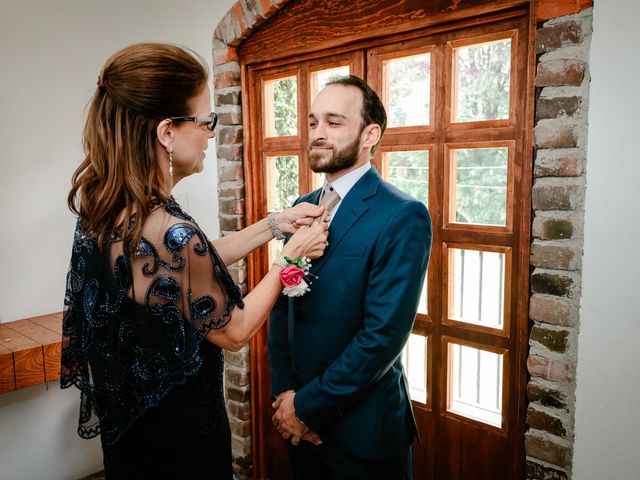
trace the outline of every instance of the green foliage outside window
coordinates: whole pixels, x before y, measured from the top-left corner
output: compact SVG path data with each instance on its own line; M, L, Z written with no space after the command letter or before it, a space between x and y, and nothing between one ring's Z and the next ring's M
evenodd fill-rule
M296 77L291 77L274 82L274 102L275 130L277 136L284 136L297 135L297 90Z
M509 39L482 45L457 49L458 74L457 91L457 121L468 121L509 118L510 66L511 44ZM508 153L507 148L457 149L456 222L496 225L505 225L506 214L507 159ZM424 117L429 108L428 80L430 75L430 65L424 55L391 61L390 67L389 85L389 124L396 126L415 124L415 119ZM403 190L426 204L428 200L428 151L388 152L389 180ZM297 135L297 85L295 76L274 82L274 103L275 129L278 136ZM298 156L281 156L276 159L277 180L276 209L280 210L289 207L298 195ZM427 92L414 92L419 88L426 88ZM428 118L417 123L428 123ZM419 103L412 100L421 97Z
M276 189L275 210L280 211L290 207L299 195L298 156L277 156L275 168L277 174L276 181Z
M467 223L497 225L505 225L506 217L506 197L508 148L477 148L475 149L460 149L455 151L455 159L457 163L456 194L456 222Z
M387 153L388 169L388 179L396 186L410 195L428 205L428 182L429 174L428 169L429 155L429 151L399 151Z
M502 41L459 49L457 57L458 63L458 89L457 96L458 100L456 121L469 121L499 119L509 118L510 65L511 45L509 40Z
M413 125L423 125L429 123L430 57L427 53L423 55L393 60L388 63L389 74L388 78L389 86L388 125L394 127Z
M458 49L457 121L468 121L509 118L510 65L511 44L509 40ZM507 148L491 149L464 149L456 151L457 157L456 222L496 225L506 225ZM413 96L412 89L425 84L424 79L429 77L429 64L418 56L402 61L394 61L390 77L390 97L389 113L391 125L406 125L407 119L428 108L428 104L408 104L405 99ZM428 196L428 152L409 152L388 152L389 180L403 190L426 204Z

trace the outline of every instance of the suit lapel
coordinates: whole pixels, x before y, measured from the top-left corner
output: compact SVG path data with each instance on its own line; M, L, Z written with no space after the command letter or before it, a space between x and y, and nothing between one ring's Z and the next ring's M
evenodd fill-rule
M307 201L316 205L319 205L320 201L321 194L323 189L321 188L309 193L309 197L306 201Z
M329 245L324 254L321 258L314 261L309 273L316 275L326 261L330 258L332 253L339 244L343 237L351 227L369 208L365 200L374 195L376 192L381 180L381 178L373 166L368 172L364 174L352 188L343 200L335 216L332 220L329 229ZM314 202L318 203L320 195L319 193Z

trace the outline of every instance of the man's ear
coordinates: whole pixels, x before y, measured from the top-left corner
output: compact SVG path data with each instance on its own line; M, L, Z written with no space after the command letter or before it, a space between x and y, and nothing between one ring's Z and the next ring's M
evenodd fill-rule
M172 151L173 135L173 123L168 119L163 119L158 125L156 130L157 138L159 142L168 152Z
M369 150L370 148L378 143L380 139L382 134L380 125L376 124L370 124L364 128L361 137L361 145Z

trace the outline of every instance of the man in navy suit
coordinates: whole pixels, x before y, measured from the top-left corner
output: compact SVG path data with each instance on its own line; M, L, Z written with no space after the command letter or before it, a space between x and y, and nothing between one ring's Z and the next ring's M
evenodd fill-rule
M314 100L309 117L309 161L311 170L327 174L324 187L296 200L320 204L321 196L338 193L338 204L331 209L328 246L323 257L315 261L309 272L317 277L306 294L296 298L281 296L270 317L269 350L275 413L272 421L285 438L290 439L289 456L295 479L379 479L390 480L411 478L411 444L417 430L401 361L401 352L411 332L427 267L431 244L431 222L427 207L382 179L370 162L386 126L386 112L376 93L358 77L348 76L331 81Z

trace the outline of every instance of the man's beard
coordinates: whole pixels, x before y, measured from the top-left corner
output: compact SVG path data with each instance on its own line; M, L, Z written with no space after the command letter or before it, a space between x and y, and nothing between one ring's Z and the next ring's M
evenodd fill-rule
M335 173L351 167L357 162L360 150L360 136L357 136L353 142L342 149L338 151L332 145L331 156L327 161L323 162L324 157L322 153L313 152L312 147L324 147L328 145L324 142L311 142L309 149L309 163L311 170L317 173Z

